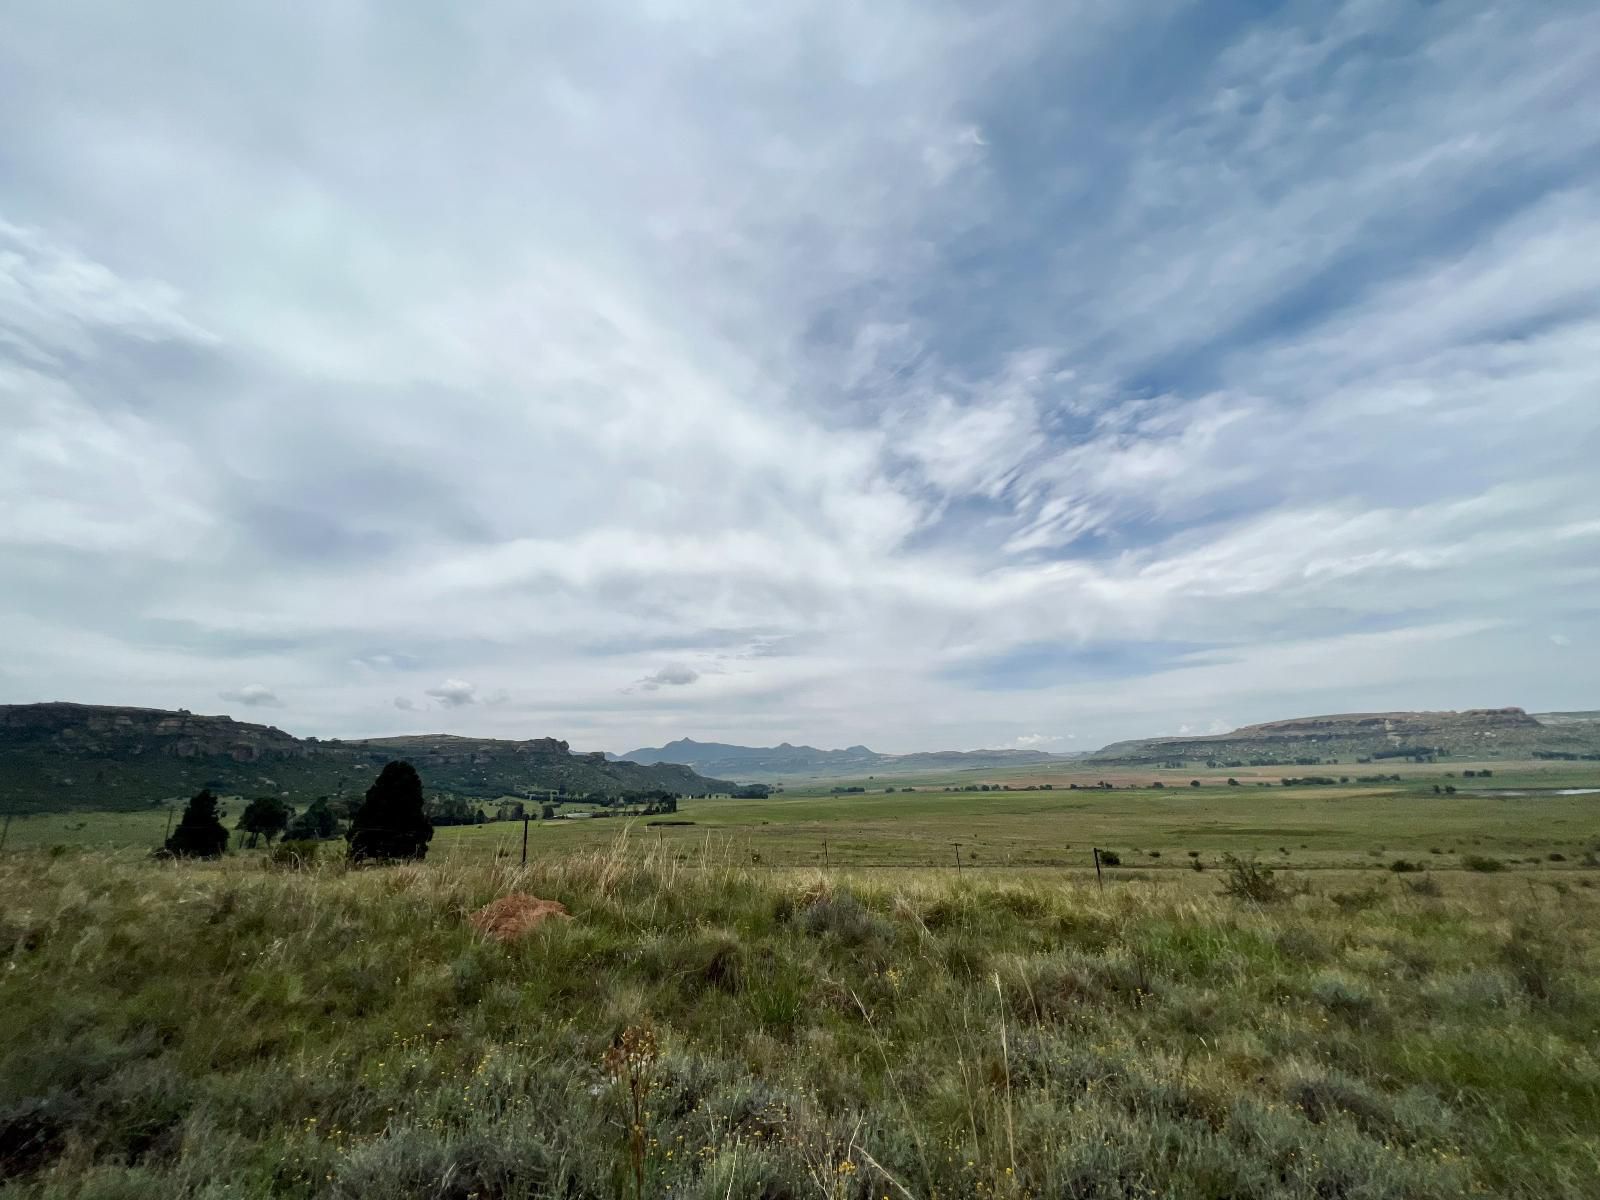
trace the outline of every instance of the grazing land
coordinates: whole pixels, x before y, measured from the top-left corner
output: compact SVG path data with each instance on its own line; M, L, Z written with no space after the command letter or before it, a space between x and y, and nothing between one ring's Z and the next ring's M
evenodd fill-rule
M1600 896L1587 876L1542 872L1403 875L1333 871L1254 900L1221 895L1225 872L1144 872L1097 887L1043 873L688 869L673 855L571 854L517 867L482 857L377 869L268 869L258 854L196 865L92 851L10 851L0 872L0 1166L14 1195L40 1200L196 1197L1014 1197L1591 1197L1600 1185L1600 984ZM468 919L482 904L519 891L560 902L573 914L506 945L478 935Z
M683 799L670 817L630 819L613 815L531 822L528 843L532 859L612 848L624 829L632 855L665 851L685 863L760 866L931 866L952 871L959 842L964 870L1061 868L1092 871L1091 847L1113 849L1128 869L1189 870L1191 850L1211 865L1227 852L1302 869L1388 867L1396 857L1452 870L1468 855L1493 855L1529 867L1575 869L1600 840L1600 791L1600 763L1382 764L1400 783L1355 784L1357 776L1380 768L1356 765L1319 768L1352 783L1283 787L1281 777L1300 768L1259 768L1226 773L1069 766L1048 772L1024 769L896 778L798 783L766 800ZM9 845L144 849L159 846L170 815L165 808L113 813L78 811L18 816L11 824ZM432 860L522 856L520 821L437 828ZM561 813L587 813L588 806L561 805ZM236 797L226 804L236 815L243 803Z
M173 1197L833 1197L1591 1197L1600 1191L1600 792L1600 769L1588 762L1384 763L1382 783L1356 782L1369 766L1324 767L1334 782L1283 784L1284 768L1202 772L1084 764L791 783L767 800L683 799L669 816L599 815L529 822L526 868L521 821L440 827L422 864L351 869L335 839L305 857L237 849L219 862L155 861L168 810L37 812L11 820L0 870L0 1187L27 1200L138 1200ZM470 917L490 901L525 892L570 911L505 944L476 931Z

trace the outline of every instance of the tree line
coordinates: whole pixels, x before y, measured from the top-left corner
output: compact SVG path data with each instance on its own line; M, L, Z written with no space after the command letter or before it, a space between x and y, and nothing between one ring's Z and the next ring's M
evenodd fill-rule
M436 826L485 823L491 820L553 819L558 815L555 803L542 803L537 814L521 801L502 802L491 819L478 806L451 794L426 803L421 778L411 763L396 761L387 764L348 815L348 825L342 830L351 861L423 859ZM319 797L298 814L289 802L275 795L249 799L235 826L253 848L263 836L270 846L276 836L295 842L322 842L340 837L342 821L327 797ZM178 823L159 852L167 856L215 858L225 853L230 838L218 797L206 787L189 800ZM606 805L630 805L642 815L677 812L677 795L661 790L600 799Z

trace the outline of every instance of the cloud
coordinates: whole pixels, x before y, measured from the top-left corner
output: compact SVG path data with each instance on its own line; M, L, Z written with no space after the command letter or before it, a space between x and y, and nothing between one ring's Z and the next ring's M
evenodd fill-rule
M447 707L457 707L474 704L477 700L475 684L458 679L448 679L439 685L426 689L426 694Z
M182 706L228 679L274 679L288 728L338 736L405 731L423 708L444 732L548 733L614 749L694 736L901 749L1013 743L1017 730L1072 729L1079 743L1323 709L1474 706L1593 707L1591 676L1546 630L1585 645L1599 632L1600 514L1591 469L1600 452L1600 301L1586 269L1600 235L1600 91L1592 60L1600 16L1581 6L1401 6L1365 1L1228 13L1011 1L977 10L889 1L674 19L646 5L552 13L504 3L408 22L295 24L271 9L116 18L93 32L67 10L0 18L0 554L0 696ZM1135 87L1118 64L1162 63Z
M395 697L393 701L393 705L397 710L406 711L415 711L417 707L416 703L411 699L407 697Z
M682 687L696 682L700 677L700 673L684 664L668 664L657 671L640 679L637 684L645 690L656 690L662 687Z
M1012 741L1013 746L1020 749L1042 749L1049 745L1056 744L1063 740L1061 736L1034 733L1016 736Z
M272 689L258 683L253 683L234 690L218 693L221 699L253 707L282 707L283 703Z

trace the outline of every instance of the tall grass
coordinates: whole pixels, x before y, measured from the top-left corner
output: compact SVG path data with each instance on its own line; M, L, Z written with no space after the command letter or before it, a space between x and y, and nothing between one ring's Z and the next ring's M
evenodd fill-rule
M1357 908L1306 892L1269 905L1130 884L1108 889L1024 879L890 879L763 871L622 852L580 855L519 869L502 863L434 864L356 871L325 863L285 872L236 861L200 865L28 852L0 859L0 1187L43 1200L226 1196L467 1197L1009 1197L1592 1196L1600 1193L1597 944L1594 892L1555 893L1504 877L1462 877L1439 898L1396 888ZM482 940L466 922L474 909L512 890L563 901L574 915L510 946ZM648 1063L635 1072L618 1046L638 1046L650 1030Z

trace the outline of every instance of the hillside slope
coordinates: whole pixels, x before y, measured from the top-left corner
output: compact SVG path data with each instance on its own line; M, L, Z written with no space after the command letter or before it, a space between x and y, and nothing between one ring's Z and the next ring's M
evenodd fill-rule
M743 778L777 778L801 776L857 776L937 770L984 769L998 767L1062 762L1071 757L1027 750L988 750L923 752L897 755L874 752L862 744L838 750L823 750L806 745L781 744L774 747L750 747L682 738L658 748L644 748L622 755L619 759L639 763L679 763L704 773Z
M565 741L549 738L514 741L438 735L344 741L297 738L277 728L181 711L49 703L0 706L0 810L22 812L77 808L130 809L189 794L206 785L222 793L287 792L297 800L362 792L385 762L402 757L417 766L429 791L485 797L552 790L576 794L663 790L686 795L728 790L729 782L704 778L684 765L611 762L601 753L573 754Z
M1457 757L1513 759L1539 756L1600 753L1600 723L1575 719L1587 714L1551 714L1550 722L1514 707L1460 711L1363 713L1298 718L1246 726L1228 733L1207 736L1147 738L1114 743L1090 755L1086 761L1149 764L1210 761L1225 764L1242 764L1396 757L1419 751Z

